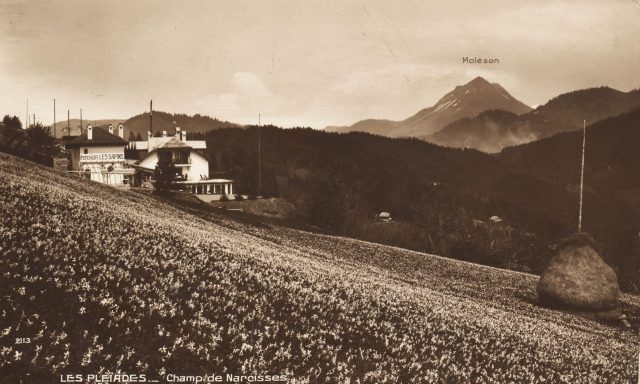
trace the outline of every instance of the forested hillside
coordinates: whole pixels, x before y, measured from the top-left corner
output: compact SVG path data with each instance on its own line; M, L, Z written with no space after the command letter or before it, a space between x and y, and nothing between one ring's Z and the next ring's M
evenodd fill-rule
M636 109L631 112L601 121L587 128L586 137L585 184L590 193L609 199L621 198L633 204L640 213L640 150L640 109ZM553 181L567 188L573 188L577 185L576 168L581 155L583 135L581 130L557 135L544 140L503 150L499 158L514 167L541 178Z
M617 116L617 115L628 112L640 106L640 90L636 89L628 92L624 92L604 86L601 87L591 88L564 93L553 98L543 105L535 109L532 113L540 114L552 120L563 122L570 124L576 127L582 127L584 119L589 125L604 119ZM557 132L548 132L548 134L559 133Z
M154 134L160 134L164 131L167 131L169 135L173 135L177 126L189 133L200 132L206 132L224 127L228 128L233 127L239 127L239 125L200 114L191 115L175 113L175 114L158 111L153 111L152 123L150 117L148 112L129 118L124 122L126 138L132 134L135 136L140 135L141 139L146 139L148 131L153 123L153 128Z
M472 118L467 118L456 121L430 136L423 138L432 143L454 148L471 148L480 150L487 153L496 153L506 147L531 142L550 135L546 132L569 131L577 129L569 124L559 123L548 119L542 115L533 113L518 115L508 112L497 110L488 110Z
M273 127L261 127L262 190L258 192L258 128L252 127L245 130L226 129L209 132L206 136L212 174L222 174L237 180L237 189L243 193L283 197L299 208L302 221L340 234L512 269L539 272L546 264L557 241L577 229L578 191L555 181L532 176L523 168L503 163L500 159L472 150L446 149L414 139L392 139L360 133L335 134L305 129L284 130ZM591 193L587 193L584 229L604 243L605 257L619 272L625 288L636 289L638 263L635 235L638 230L638 217L623 201ZM394 219L391 224L374 222L373 216L382 211L389 211ZM503 223L493 224L487 220L495 214L503 219ZM576 163L574 177L577 185L579 170Z

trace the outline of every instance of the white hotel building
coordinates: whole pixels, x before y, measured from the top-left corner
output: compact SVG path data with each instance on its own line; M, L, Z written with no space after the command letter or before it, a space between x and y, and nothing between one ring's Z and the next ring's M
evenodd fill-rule
M172 161L177 171L175 183L182 188L199 195L212 195L212 197L226 195L233 195L233 181L226 179L209 179L209 165L206 155L206 142L202 140L187 140L187 132L177 127L174 135L168 136L164 130L161 137L153 137L149 131L147 141L133 141L129 143L128 150L137 154L138 161L133 165L137 171L137 182L141 185L151 181L155 173L155 169L161 159Z
M72 139L65 144L69 152L69 172L84 176L94 181L120 187L129 187L135 171L126 161L124 150L128 143L124 138L124 128L121 123L118 128L118 135L114 134L114 129L111 124L108 131L89 125L85 133Z
M198 195L209 195L205 200L217 200L223 195L233 195L233 181L226 179L209 179L209 165L206 155L206 142L202 140L187 140L187 133L178 127L175 134L169 137L164 130L162 137L153 137L149 131L147 141L133 141L129 142L124 139L124 126L120 124L116 135L111 124L107 130L89 125L85 133L68 141L66 147L69 151L69 171L82 175L95 181L115 186L129 187L134 186L150 186L153 182L156 167L161 159L172 161L176 169L176 185L182 189ZM127 158L127 154L135 154L134 158Z

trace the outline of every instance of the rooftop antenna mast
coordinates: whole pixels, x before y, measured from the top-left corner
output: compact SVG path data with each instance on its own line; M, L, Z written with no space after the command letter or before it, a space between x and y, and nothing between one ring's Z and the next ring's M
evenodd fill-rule
M580 188L580 192L579 211L578 232L582 232L582 222L583 200L584 178L585 157L586 135L586 120L583 120L583 133L582 152L581 171Z
M152 118L153 108L152 104L152 100L150 100L150 129L149 129L152 133L153 135L153 129Z

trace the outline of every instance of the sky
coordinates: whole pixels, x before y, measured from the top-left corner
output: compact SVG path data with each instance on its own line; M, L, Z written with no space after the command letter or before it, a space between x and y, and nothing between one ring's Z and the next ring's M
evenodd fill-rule
M286 1L161 1L83 1L0 0L0 114L16 115L25 120L27 97L30 113L47 125L53 121L53 101L55 97L58 120L65 120L67 108L75 119L82 107L85 120L129 117L147 111L152 98L154 109L172 113L201 114L243 124L256 124L260 113L263 124L320 128L330 125L349 125L366 118L404 119L433 104L453 88L481 76L506 88L513 96L533 107L559 94L573 90L604 85L624 91L640 87L640 0L560 0L411 1L407 0L373 1ZM487 64L462 63L462 57L498 58L500 63Z

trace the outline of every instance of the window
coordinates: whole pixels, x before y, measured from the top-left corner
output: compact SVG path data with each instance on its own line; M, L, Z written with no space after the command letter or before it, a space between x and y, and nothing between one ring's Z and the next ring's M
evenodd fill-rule
M84 154L88 154L88 149L86 148L84 148L83 151Z
M183 151L173 151L172 154L172 159L175 164L188 164L189 160L189 153L188 149L187 151L181 150Z

